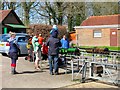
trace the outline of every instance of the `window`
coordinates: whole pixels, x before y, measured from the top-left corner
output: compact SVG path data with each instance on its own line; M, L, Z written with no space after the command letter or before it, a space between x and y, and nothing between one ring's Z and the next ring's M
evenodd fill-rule
M2 38L1 41L4 42L8 42L8 39L11 38L6 36Z
M26 42L26 38L24 37L19 37L18 40L18 42Z
M93 33L93 37L96 38L102 37L102 31L100 30L94 30Z

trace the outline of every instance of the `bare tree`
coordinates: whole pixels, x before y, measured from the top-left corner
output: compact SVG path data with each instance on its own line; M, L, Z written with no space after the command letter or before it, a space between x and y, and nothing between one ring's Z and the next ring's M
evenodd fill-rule
M22 7L24 11L24 22L27 27L30 23L30 19L29 21L30 15L30 11L33 7L34 9L36 5L34 3L36 2L21 2Z
M83 2L67 2L67 7L65 11L64 12L67 17L68 25L69 32L70 31L72 31L74 26L79 25L80 25L82 21L86 18L85 13L85 3Z
M66 9L65 5L66 7L65 2L46 2L42 3L44 2L40 3L39 4L40 7L37 9L36 10L39 14L40 16L45 17L48 19L50 25L53 24L55 24L62 25L64 14L64 12L63 14L65 7Z
M3 0L1 7L3 9L9 9L16 10L17 6L18 8L20 4L19 2L16 1L18 0L15 0L16 2L12 2L12 0Z
M119 10L118 7L118 3L116 2L101 2L97 3L99 2L94 2L93 5L93 9L95 17L97 15L107 15L118 14L119 13L118 10Z
M4 6L4 2L0 1L0 10L4 10L5 4Z

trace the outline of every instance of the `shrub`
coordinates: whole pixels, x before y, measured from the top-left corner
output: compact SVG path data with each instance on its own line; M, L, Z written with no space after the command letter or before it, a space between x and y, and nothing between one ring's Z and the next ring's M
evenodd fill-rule
M36 24L31 24L33 25L29 25L29 29L27 31L28 34L32 35L32 33L37 33L42 34L42 36L45 40L46 41L50 35L50 32L52 28L52 26L50 25ZM58 38L61 39L63 35L67 33L66 28L67 27L58 25L59 33L59 34Z

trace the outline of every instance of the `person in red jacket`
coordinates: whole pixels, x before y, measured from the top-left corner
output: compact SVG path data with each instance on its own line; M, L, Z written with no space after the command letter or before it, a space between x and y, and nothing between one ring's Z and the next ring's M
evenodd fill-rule
M41 34L39 34L38 41L38 43L42 46L44 38L43 38Z
M48 45L47 47L43 41L42 50L42 58L43 56L42 60L47 60L48 56Z

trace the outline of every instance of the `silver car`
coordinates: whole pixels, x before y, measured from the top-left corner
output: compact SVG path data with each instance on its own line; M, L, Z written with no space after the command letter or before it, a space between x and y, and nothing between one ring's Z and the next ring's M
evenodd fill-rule
M27 45L28 35L16 35L16 39L20 49L19 51L19 55L24 54L28 54L28 51L26 45ZM0 42L0 52L2 55L6 55L7 54L8 55L9 50L10 46L8 40L10 37L11 36L7 35L3 37L1 37Z

